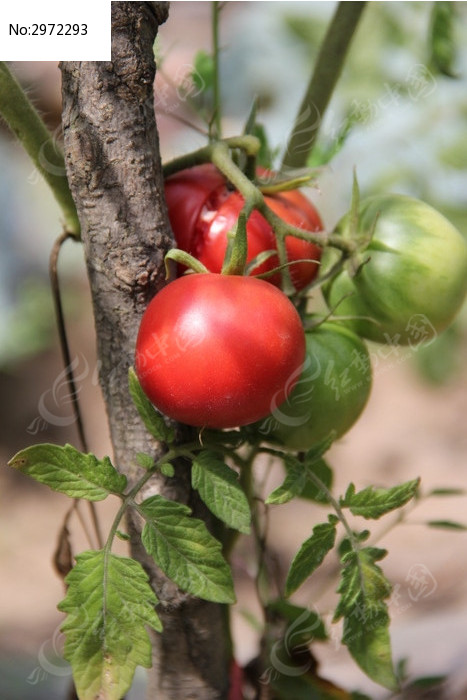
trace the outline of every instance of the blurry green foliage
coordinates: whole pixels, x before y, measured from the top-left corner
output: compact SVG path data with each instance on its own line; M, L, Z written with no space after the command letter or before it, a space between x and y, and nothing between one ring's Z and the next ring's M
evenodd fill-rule
M440 73L450 77L455 77L454 66L457 53L454 31L454 24L457 18L457 14L455 3L443 1L433 2L430 32L430 64L433 69Z

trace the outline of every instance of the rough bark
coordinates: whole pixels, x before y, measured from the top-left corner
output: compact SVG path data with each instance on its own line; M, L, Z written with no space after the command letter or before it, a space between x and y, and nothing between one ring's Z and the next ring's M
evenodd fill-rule
M135 340L141 315L149 300L164 283L163 256L172 243L163 194L163 183L154 108L153 86L155 69L152 46L159 26L168 16L168 2L112 2L112 62L65 62L61 64L63 83L63 125L67 173L79 216L93 301L100 368L100 381L107 408L116 466L133 482L139 474L135 462L136 452L150 452L158 449L145 430L131 401L127 386L127 371L133 360ZM133 554L147 570L160 602L158 610L164 625L163 635L154 635L153 668L150 672L149 696L162 700L181 700L185 698L206 700L226 698L229 643L226 632L224 606L199 600L181 592L168 580L145 553L139 539L140 523L136 517L129 517ZM161 477L150 482L143 496L161 493L192 506L198 516L202 509L191 490L186 465L177 469L177 477L168 483Z

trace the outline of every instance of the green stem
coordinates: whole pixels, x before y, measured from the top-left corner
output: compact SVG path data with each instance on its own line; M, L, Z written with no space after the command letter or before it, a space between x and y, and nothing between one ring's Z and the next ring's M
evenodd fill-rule
M166 178L182 170L202 164L206 163L213 162L212 158L213 150L220 146L227 146L228 149L239 149L245 152L249 156L254 156L260 151L260 140L251 135L242 135L228 138L217 143L206 146L190 153L185 154L170 161L163 166L164 177Z
M218 1L212 2L212 33L213 55L213 104L214 102L213 129L211 135L214 141L221 138L222 132L221 115L222 115L219 70L219 20L221 8Z
M232 160L229 149L241 149L249 155L254 155L259 148L259 140L252 136L237 136L204 147L196 151L177 158L164 165L164 176L167 177L181 170L203 163L212 162L244 197L247 206L258 210L270 224L277 235L283 238L289 235L311 242L321 247L333 246L349 256L357 250L354 242L336 234L321 232L310 232L286 223L268 207L261 192Z
M130 491L125 495L117 494L122 500L121 505L112 523L104 548L107 553L110 552L113 542L120 523L128 507L132 506L137 507L134 499L141 489L154 474L160 465L170 461L184 452L183 450L173 449L168 451L157 460L152 469L147 471L136 483Z
M64 157L46 126L17 81L11 73L5 62L0 62L0 114L15 134L32 160L35 166L50 187L62 211L65 230L75 238L80 238L80 226L74 202L68 184L66 175Z
M298 112L284 155L281 169L296 168L305 166L312 150L326 109L342 70L350 44L365 6L367 2L339 2L338 6L321 46L313 72Z

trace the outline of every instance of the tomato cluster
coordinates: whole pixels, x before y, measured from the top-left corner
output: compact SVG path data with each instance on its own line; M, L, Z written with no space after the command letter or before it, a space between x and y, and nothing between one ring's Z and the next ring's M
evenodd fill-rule
M171 226L178 247L194 256L212 272L220 274L228 245L228 233L234 228L245 201L240 193L232 189L222 174L211 164L205 164L178 172L166 180L165 193ZM297 190L289 190L265 197L265 202L274 213L287 223L302 229L314 232L322 230L323 226L319 214L310 202ZM297 292L305 287L316 277L322 249L312 243L287 235L285 243L291 278ZM276 250L276 238L272 228L259 212L253 211L247 222L248 254L247 263L262 253ZM270 272L278 267L279 261L276 253L254 267L249 274L258 275ZM275 272L267 280L277 286L281 286L281 275Z
M210 272L203 274L182 274L154 297L143 316L136 344L136 370L140 383L153 404L168 417L189 425L222 429L249 425L248 436L299 451L346 433L362 413L370 394L372 378L370 358L364 339L393 344L415 343L431 338L450 324L460 308L467 290L467 246L461 234L441 215L423 202L399 195L384 195L363 201L356 218L354 212L343 218L334 232L344 241L356 241L360 265L351 256L335 275L323 279L323 292L333 318L325 322L300 316L294 303L280 290L281 280L275 234L267 220L255 209L248 219L246 228L249 263L261 256L244 275L221 274L229 243L229 234L234 228L245 200L213 165L207 164L180 171L166 180L165 191L170 221L178 248L197 258ZM264 197L269 208L287 224L316 234L323 228L318 212L298 190L291 190ZM291 279L297 292L307 287L317 276L322 249L314 243L288 234L285 243ZM336 264L337 250L327 248L321 266L325 274ZM261 280L255 276L273 272Z

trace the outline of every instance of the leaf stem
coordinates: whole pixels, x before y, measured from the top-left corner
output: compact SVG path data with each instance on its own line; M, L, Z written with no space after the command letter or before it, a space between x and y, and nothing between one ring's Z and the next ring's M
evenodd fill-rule
M339 2L321 46L311 78L304 95L284 153L281 170L305 166L313 148L324 114L342 70L350 44L365 6L367 2Z
M343 526L354 551L360 551L360 544L348 522L338 501L324 483L311 469L307 469L307 477L323 492L335 511L336 515Z
M144 485L150 480L157 470L160 465L169 462L177 457L185 454L189 447L185 445L178 448L170 449L161 456L155 463L152 469L148 470L135 484L127 494L120 495L122 502L118 511L112 523L104 548L108 552L110 552L112 545L120 523L128 507L133 506L137 508L137 504L135 502L135 498Z
M212 3L212 34L213 56L213 105L214 109L213 122L213 132L211 135L214 140L220 139L222 135L222 118L221 97L219 67L219 20L221 9L220 2L214 0Z
M80 233L80 226L75 205L68 185L63 154L38 113L9 69L5 62L0 62L0 114L17 137L39 171L51 189L62 211L64 227L73 237L79 239Z

